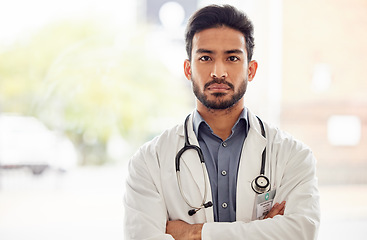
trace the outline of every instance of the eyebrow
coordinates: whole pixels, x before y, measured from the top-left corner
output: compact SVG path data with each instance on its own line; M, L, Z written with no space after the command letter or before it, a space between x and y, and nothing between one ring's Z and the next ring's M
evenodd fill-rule
M232 50L227 50L223 53L228 54L232 54L234 53L239 54L243 54L244 52L243 50L239 49L230 49ZM204 49L200 48L202 49L197 49L196 52L197 54L204 53L212 54L216 52L214 51L206 49Z
M242 54L245 52L243 50L239 49L231 49L233 50L228 50L224 52L227 54L233 54L234 53L238 54Z
M211 54L215 52L210 50L204 49L200 48L202 49L198 49L197 48L196 53L200 54L201 53L210 53Z

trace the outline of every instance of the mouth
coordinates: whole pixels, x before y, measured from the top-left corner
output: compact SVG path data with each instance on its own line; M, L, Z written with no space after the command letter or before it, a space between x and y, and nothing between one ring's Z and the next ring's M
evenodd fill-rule
M224 79L222 79L214 78L213 80L209 82L204 85L204 89L205 89L211 92L218 93L225 93L228 91L234 91L234 85Z
M225 84L220 84L214 83L207 87L208 90L211 91L218 92L222 92L226 91L231 90L231 87L229 85Z

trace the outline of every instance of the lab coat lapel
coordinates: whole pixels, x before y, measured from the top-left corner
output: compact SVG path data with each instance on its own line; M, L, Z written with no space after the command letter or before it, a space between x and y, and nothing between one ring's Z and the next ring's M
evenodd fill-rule
M211 188L207 171L205 165L203 174L203 169L200 160L199 156L195 150L187 150L182 156L181 161L181 165L186 166L190 173L190 175L194 181L196 186L200 193L200 201L203 198L205 190L205 178L206 180L207 191L206 196L206 201L212 201ZM192 118L193 114L191 114L187 127L190 145L194 145L199 146L199 144L195 134L193 130ZM213 208L205 208L206 221L209 222L214 221L213 212ZM184 136L183 127L180 135ZM188 196L188 198L195 198L192 196ZM206 177L203 177L205 173ZM195 192L193 188L192 192ZM194 188L196 187L194 186L191 187ZM184 181L186 180L181 180Z
M249 111L249 118L250 128L242 149L241 158L238 172L237 187L237 201L236 216L237 220L248 222L252 220L253 216L253 211L256 194L251 187L251 183L255 177L259 176L261 165L261 159L262 153L266 145L267 140L261 135L260 127L258 121L254 115Z

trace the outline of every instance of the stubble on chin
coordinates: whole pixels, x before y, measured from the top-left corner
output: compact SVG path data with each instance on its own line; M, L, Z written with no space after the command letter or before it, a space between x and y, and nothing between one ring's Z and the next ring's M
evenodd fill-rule
M193 91L196 97L207 109L212 110L223 110L232 108L244 95L246 91L247 85L245 80L242 85L239 87L238 91L235 91L234 85L230 84L229 83L229 87L233 90L234 93L230 99L225 99L228 94L229 96L229 93L211 93L209 97L205 91L212 83L218 83L217 79L212 81L212 82L206 84L203 91L200 90L200 88L192 78L193 90ZM214 96L214 100L210 100L209 98L210 96Z

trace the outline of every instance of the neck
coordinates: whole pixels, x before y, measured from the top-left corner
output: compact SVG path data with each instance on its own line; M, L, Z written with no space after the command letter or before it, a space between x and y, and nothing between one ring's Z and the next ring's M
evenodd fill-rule
M200 114L216 135L220 137L222 140L226 140L230 135L233 127L240 115L244 108L243 100L241 100L233 106L227 109L220 110L214 109L208 109L198 101L197 104L197 109Z

